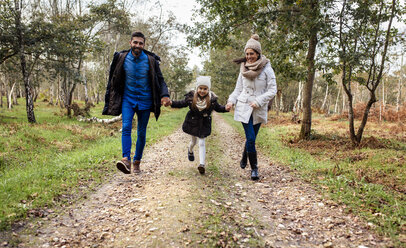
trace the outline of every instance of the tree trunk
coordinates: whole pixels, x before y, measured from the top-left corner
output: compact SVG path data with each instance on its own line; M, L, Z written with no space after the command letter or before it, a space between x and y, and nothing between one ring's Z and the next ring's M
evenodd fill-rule
M400 107L401 95L402 85L403 73L402 68L403 70L403 56L402 54L401 63L399 75L398 88L398 89L396 101L396 110L398 114ZM399 114L398 117L399 119Z
M0 84L0 106L2 109L3 105L3 84Z
M49 98L49 104L54 105L54 84L55 83L51 82L50 93L50 98L49 96L50 100Z
M370 98L368 102L364 111L362 120L357 132L356 139L357 143L355 144L360 144L362 138L363 132L367 122L368 118L369 112L372 106L375 102L377 102L374 92L370 92Z
M370 109L375 102L377 102L375 92L379 84L382 79L383 71L386 58L387 51L390 39L391 29L393 19L395 15L395 7L396 1L392 0L391 13L386 34L384 48L381 58L381 63L379 66L379 71L377 76L374 82L372 82L372 86L373 86L370 90L370 98L364 111L362 120L357 132L357 139L359 145L360 143L362 138L363 132L367 122L369 114ZM375 57L371 58L375 60Z
M303 86L302 82L299 82L298 93L298 95L293 107L293 111L296 115L300 110L301 109L302 95Z
M100 94L98 90L97 92L96 99L96 103L99 104L100 98L100 96L99 98Z
M13 105L18 105L17 95L17 91L18 83L17 86L15 90L13 91L12 95Z
M342 89L344 89L342 93L342 106L341 113L345 113L344 112L346 109L346 103L345 94L346 96L345 88Z
M401 74L398 82L398 89L396 101L396 111L399 112L400 106L401 95L402 85L402 76Z
M11 88L9 94L8 92L7 99L8 109L11 109L13 104L12 97L13 92L16 84L16 82L14 82Z
M339 97L341 93L341 91L342 85L341 87L340 85L339 90L337 94L336 100L335 102L334 113L337 114L338 110L338 105Z
M279 91L277 91L275 103L276 116L280 115L279 114L279 102L280 104L279 98L280 96Z
M281 90L280 97L280 105L279 103L280 111L284 112L283 111L284 107L283 100L283 95Z
M317 43L318 42L317 37L317 31L313 30L310 37L308 51L306 59L307 65L307 80L304 86L303 93L304 93L303 98L303 119L301 127L300 135L300 139L310 139L311 131L311 123L312 113L311 106L312 92L315 74L315 66L314 68L315 61L314 61ZM316 3L313 4L316 5Z
M87 104L89 100L88 94L87 81L86 76L86 72L85 68L83 74L84 78L84 83L85 99L85 104Z
M352 70L351 66L346 66L346 64L344 61L343 66L344 68L342 74L342 79L343 97L344 100L344 93L347 95L348 99L348 109L349 107L348 116L349 124L350 138L353 143L353 144L357 145L359 144L355 133L354 122L353 98L352 91L351 82L352 74ZM348 68L348 72L347 71Z
M327 82L325 95L321 108L322 111L325 107L327 102L328 95L328 92L329 86Z
M23 33L21 19L21 10L22 0L14 0L15 6L15 21L17 34L16 34L18 42L20 58L21 68L25 89L26 95L26 106L27 118L30 123L36 123L34 111L34 106L32 94L32 88L29 79L26 62L25 53L24 55L25 50L23 38Z

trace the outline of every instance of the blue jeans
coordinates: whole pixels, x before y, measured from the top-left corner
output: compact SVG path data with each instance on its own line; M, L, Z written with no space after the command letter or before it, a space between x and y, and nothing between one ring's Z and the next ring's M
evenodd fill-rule
M150 115L150 110L138 110L138 107L133 105L127 101L123 100L122 107L122 151L123 157L130 159L132 142L131 136L132 126L132 122L135 112L137 115L137 135L136 148L135 153L134 160L141 160L143 152L146 142L146 135L147 127Z
M256 152L255 144L256 138L260 128L261 124L262 123L259 123L255 125L253 125L253 117L251 116L249 120L248 124L244 123L242 123L245 133L246 139L246 143L245 143L247 150L247 152Z

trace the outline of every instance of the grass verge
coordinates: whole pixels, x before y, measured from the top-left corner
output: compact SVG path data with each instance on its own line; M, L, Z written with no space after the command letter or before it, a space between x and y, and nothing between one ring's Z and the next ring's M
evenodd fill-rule
M121 122L107 125L101 124L79 122L61 115L61 110L57 107L51 106L45 103L35 103L35 112L37 119L37 124L29 124L26 119L25 104L16 105L12 110L0 109L0 229L4 230L9 228L12 224L33 217L41 217L48 212L43 210L55 206L61 206L69 204L107 180L115 171L114 161L121 157ZM184 110L174 110L163 108L158 123L152 113L147 132L147 146L161 139L178 128L185 115ZM100 104L93 109L92 113L100 113L103 106ZM133 130L133 141L136 137Z
M366 175L375 176L379 174L388 178L396 177L398 186L403 186L405 175L405 165L396 166L382 161L398 160L399 156L403 153L405 144L397 140L392 142L396 144L395 148L377 149L370 148L354 149L344 152L322 144L321 149L316 151L306 148L316 141L310 141L300 148L292 147L286 141L294 138L292 134L292 126L286 125L270 125L261 127L257 140L257 147L275 162L286 165L299 172L303 179L317 186L320 192L327 194L337 202L344 203L348 210L362 217L374 226L379 233L390 237L396 245L400 247L406 243L406 198L404 193L376 180L369 179ZM244 132L241 124L233 120L231 113L223 115L225 120L243 136ZM372 154L361 159L352 159L360 154ZM333 126L328 126L330 131L334 130ZM321 121L318 121L316 125L320 125ZM321 124L327 126L327 122ZM392 175L395 171L396 175Z

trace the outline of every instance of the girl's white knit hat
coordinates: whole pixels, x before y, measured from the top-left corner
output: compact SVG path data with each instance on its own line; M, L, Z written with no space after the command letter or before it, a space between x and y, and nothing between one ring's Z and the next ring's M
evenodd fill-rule
M211 77L209 76L198 76L196 79L196 88L198 88L200 86L207 86L210 91L211 85Z

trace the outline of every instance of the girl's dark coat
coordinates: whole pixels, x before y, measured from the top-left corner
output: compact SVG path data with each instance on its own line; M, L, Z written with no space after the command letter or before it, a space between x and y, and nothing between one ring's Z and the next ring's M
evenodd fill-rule
M229 112L225 110L225 106L220 105L217 101L217 96L213 93L211 93L211 102L210 107L204 110L200 111L196 109L192 108L193 97L194 95L194 91L190 91L189 93L185 94L185 99L178 101L172 101L171 108L178 108L189 107L189 110L185 118L185 120L182 126L182 129L185 133L202 138L209 136L211 133L211 123L212 121L211 114L214 109L217 112Z

